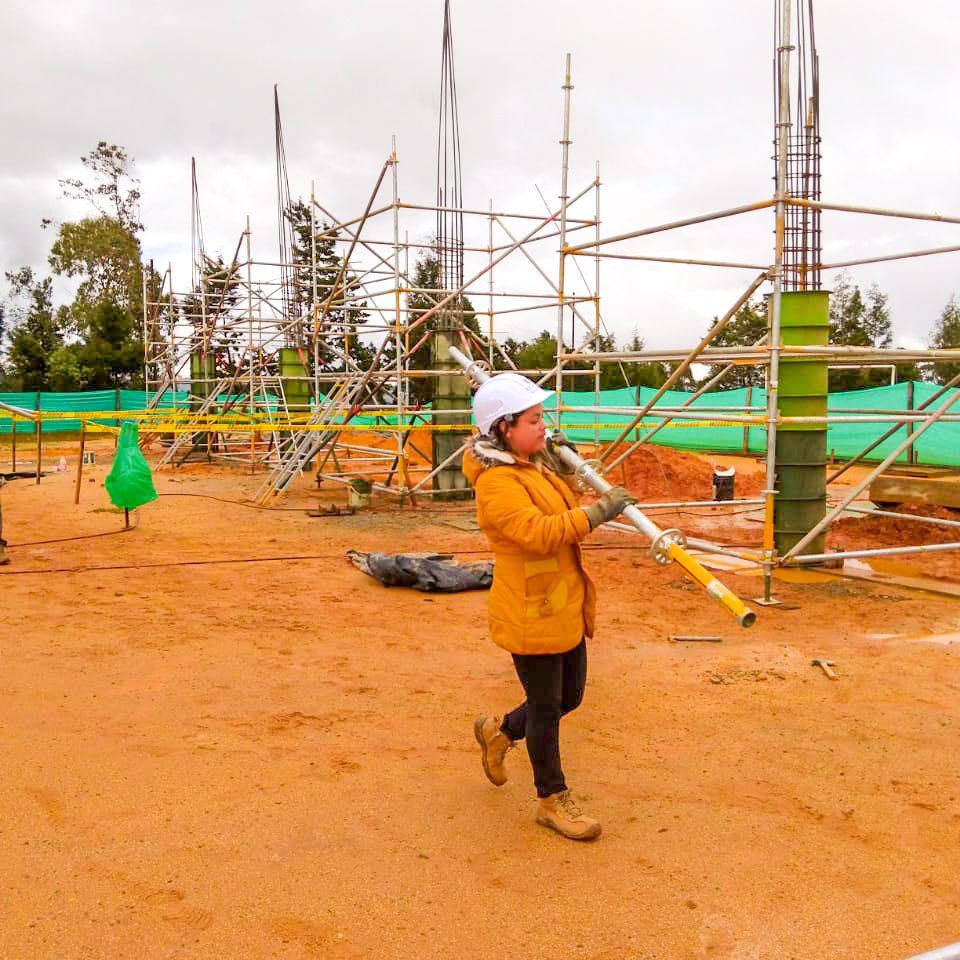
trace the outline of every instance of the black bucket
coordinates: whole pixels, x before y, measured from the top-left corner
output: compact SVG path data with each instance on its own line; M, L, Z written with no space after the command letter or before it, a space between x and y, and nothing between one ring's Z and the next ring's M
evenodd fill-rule
M713 476L713 500L718 501L732 500L734 496L735 468L732 467L728 468L715 468Z

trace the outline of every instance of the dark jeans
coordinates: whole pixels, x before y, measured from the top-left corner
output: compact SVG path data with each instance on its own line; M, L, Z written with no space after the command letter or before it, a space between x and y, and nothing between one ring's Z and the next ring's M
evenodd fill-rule
M506 715L500 729L512 740L525 739L534 774L534 780L538 797L545 797L566 789L559 751L559 718L575 709L582 701L587 676L587 649L584 639L577 647L563 654L513 655L516 670L527 697L526 701Z

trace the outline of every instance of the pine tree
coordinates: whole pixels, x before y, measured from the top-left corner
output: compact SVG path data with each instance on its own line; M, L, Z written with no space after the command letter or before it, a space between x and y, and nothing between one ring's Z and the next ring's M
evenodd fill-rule
M942 310L930 339L930 347L934 349L960 348L960 307L956 295L952 295ZM938 383L945 383L960 373L960 363L951 363L946 362L933 364L929 371L929 377Z
M754 346L768 331L767 304L766 298L753 302L746 302L737 313L713 339L711 346ZM766 374L762 364L738 364L728 371L717 386L719 390L751 386L765 386ZM708 382L729 364L711 364L708 373L698 383L702 385ZM714 318L708 329L712 329L718 318Z

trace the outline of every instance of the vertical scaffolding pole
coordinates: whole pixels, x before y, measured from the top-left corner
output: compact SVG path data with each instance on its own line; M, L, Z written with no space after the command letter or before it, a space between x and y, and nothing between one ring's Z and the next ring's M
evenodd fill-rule
M488 353L488 362L491 368L493 367L494 345L494 276L492 268L488 275L488 336L489 340ZM488 260L493 260L493 234L494 218L492 197L489 201L490 213L488 219Z
M314 387L314 403L319 404L320 389L319 374L319 344L318 321L319 296L318 291L316 233L317 233L316 214L315 183L311 181L311 289L313 345Z
M600 334L601 321L600 304L600 269L601 263L599 243L600 239L600 168L598 160L596 166L595 191L595 238L597 245L594 258L595 268L594 291L594 314L595 324L594 335L595 349L599 354L601 345ZM598 357L594 362L595 382L595 403L599 408L600 402L600 362ZM600 444L599 431L600 427L599 412L594 416L594 443L595 449L599 449Z
M402 427L406 404L405 387L403 380L404 360L401 333L401 318L400 261L401 249L399 229L399 205L398 164L395 134L391 142L391 162L393 238L394 326L394 334L396 346L396 409L398 430ZM405 489L409 487L409 483L404 442L402 438L406 436L405 432L397 434L397 452L401 478Z
M763 492L765 501L762 553L763 559L764 601L771 601L771 585L775 560L774 535L774 513L776 489L776 440L779 409L780 321L783 284L784 235L786 203L787 152L790 126L790 92L789 88L791 0L783 0L781 44L777 51L779 78L776 185L775 196L775 253L770 317L767 416L766 484Z
M247 314L248 340L247 357L249 365L248 390L248 407L251 418L255 417L255 402L254 360L255 356L253 310L252 259L250 219L248 214L246 222L247 286ZM250 434L250 470L251 474L255 472L255 444L256 434L251 429Z
M558 302L556 347L558 353L555 382L557 410L556 425L559 429L560 420L559 409L562 399L562 365L559 359L559 354L563 349L563 328L565 285L566 229L568 194L568 180L570 113L570 92L573 88L571 82L571 53L566 53L566 60L564 89L564 117L562 145L562 164L559 229L560 252L558 284ZM571 350L576 345L571 344Z

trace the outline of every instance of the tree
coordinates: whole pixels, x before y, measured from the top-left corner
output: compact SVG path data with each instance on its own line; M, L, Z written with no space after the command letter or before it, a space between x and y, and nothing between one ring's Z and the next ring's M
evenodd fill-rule
M618 389L626 386L639 387L659 387L666 381L668 373L666 365L656 362L641 363L634 361L622 361L615 363L607 363L601 366L600 389ZM639 335L638 331L634 328L630 339L624 347L624 351L639 353L645 349L645 342ZM613 338L601 337L601 350L616 350L617 346Z
M548 370L556 366L557 346L556 336L543 329L533 340L523 344L515 355L514 359L519 368L527 370Z
M892 329L886 297L875 283L868 289L865 301L858 287L851 282L848 273L844 271L839 274L831 295L829 312L831 344L880 348L888 348L892 341ZM857 389L888 384L890 380L889 370L881 368L864 366L830 370L829 386L830 392ZM903 365L903 374L908 377L917 370L914 365Z
M356 275L343 267L343 261L336 249L338 234L327 222L318 223L315 235L310 209L302 200L298 200L283 212L294 233L291 251L294 266L293 293L288 305L294 315L291 319L301 316L303 306L313 303L315 290L321 349L319 356L320 369L324 371L340 371L347 365L335 351L322 349L325 343L335 343L337 338L342 338L337 348L345 351L358 367L364 368L373 361L374 351L360 337L360 327L367 322L366 302L357 299L360 283ZM306 347L312 364L314 322L311 314L300 334L301 344Z
M40 390L49 388L49 361L54 352L63 345L67 317L64 308L54 311L52 295L52 278L36 279L31 268L25 266L18 271L4 274L11 288L5 310L12 320L9 336L10 345L7 357L9 383L19 390Z
M600 364L600 389L605 390L634 386L659 386L666 380L667 370L664 364L652 362L619 361ZM509 338L502 345L504 351L519 369L548 370L554 367L556 362L556 337L548 331L544 330L529 343ZM642 352L646 344L635 329L628 343L621 348L612 334L600 335L598 344L591 335L582 343L581 348L593 352L595 348L602 352L615 352L619 351ZM567 376L564 389L577 391L593 391L596 384L594 376ZM586 359L579 361L572 361L565 366L565 370L594 370L594 362ZM502 361L495 364L495 369L506 369L506 364ZM495 362L498 356L495 352Z
M430 332L461 327L480 335L480 330L474 309L469 297L463 296L453 300L433 314L410 334L411 340L409 347L413 352L407 363L408 368L415 370L429 369L433 366ZM441 289L440 261L435 251L428 251L418 257L411 282L411 290L407 295L408 325L412 326L447 296L451 292ZM413 380L410 387L411 393L409 401L414 404L426 404L434 399L434 380L427 378ZM389 348L385 353L385 364L395 355L395 349Z
M137 335L129 311L109 302L105 302L98 305L91 323L90 334L78 352L79 363L85 374L86 381L85 386L95 389L135 388L143 386L143 344Z
M80 335L84 335L99 304L107 302L128 311L132 318L140 318L143 306L143 274L140 245L135 235L118 220L106 216L61 225L49 257L49 263L56 274L82 278L70 310L72 327Z
M85 341L63 345L49 357L48 379L50 388L56 391L72 391L84 389L100 389L135 388L143 386L143 344L132 331L129 312L107 301L98 305L91 320L89 334Z
M746 302L737 313L714 338L711 345L719 347L730 346L752 346L768 332L767 302L764 298L755 302ZM750 386L764 386L766 382L765 367L761 364L735 365L717 385L717 389L731 389ZM729 364L726 363L710 365L708 372L697 384L701 385L707 383ZM709 330L718 322L716 316L708 328Z
M63 327L82 342L66 345L52 366L58 384L100 385L107 386L136 382L137 378L126 368L127 358L136 354L142 363L142 343L138 332L142 321L144 279L152 290L159 282L152 268L144 268L138 235L144 228L139 218L140 182L132 174L133 161L123 148L100 140L95 150L80 159L93 176L92 184L79 179L59 180L65 196L89 202L98 215L59 225L48 261L55 274L80 279L70 309L62 308L70 323ZM107 359L102 362L94 359L91 349L80 349L95 344ZM109 337L123 337L111 342Z
M202 363L198 360L192 368L192 378L207 380L236 375L240 372L241 357L243 352L243 331L235 327L235 322L239 320L240 280L238 260L227 265L221 254L214 258L204 255L202 263L202 276L191 293L182 299L179 311L183 321L192 325L191 353L203 358Z
M493 370L511 370L517 365L516 358L520 351L526 344L522 341L518 341L509 336L500 346L502 350L494 350L493 355ZM508 357L512 363L508 363L506 357Z
M956 295L952 295L940 314L929 342L931 349L947 349L960 347L960 305L957 301ZM929 370L930 377L937 383L946 383L960 373L960 363L945 363L934 363Z
M133 237L144 230L139 218L140 181L132 175L133 160L122 147L101 140L91 153L81 157L81 161L94 175L96 182L91 186L78 179L61 179L59 183L66 197L88 201L103 218L114 220ZM44 227L50 224L48 220L43 222Z

